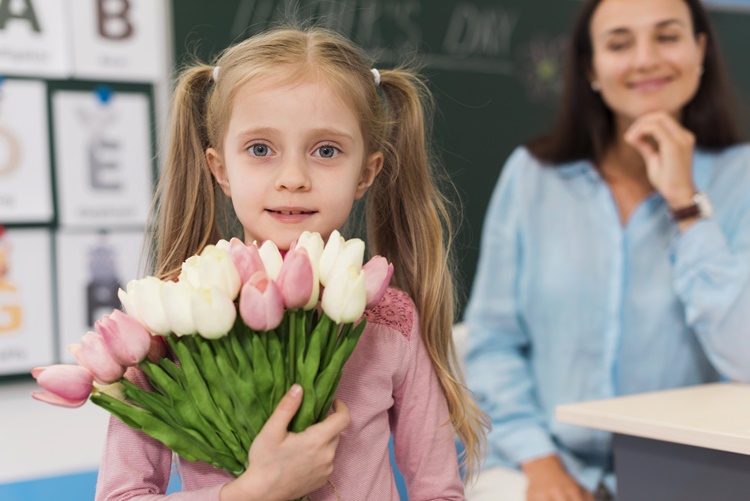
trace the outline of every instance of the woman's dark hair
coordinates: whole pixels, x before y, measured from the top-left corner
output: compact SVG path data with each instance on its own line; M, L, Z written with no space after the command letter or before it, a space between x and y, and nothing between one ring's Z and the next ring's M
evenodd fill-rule
M589 159L595 163L599 161L615 137L613 112L606 106L600 94L592 91L588 77L591 69L593 52L590 34L590 22L596 9L602 0L585 0L579 12L571 34L565 69L562 99L556 123L551 133L531 140L526 146L535 157L544 162L558 164L581 159ZM706 11L699 0L684 0L690 10L695 36L702 33L706 38L706 45L701 82L695 96L683 109L682 124L696 136L696 145L708 149L720 149L740 142L741 137L740 130L733 112L734 108L724 65L717 42Z

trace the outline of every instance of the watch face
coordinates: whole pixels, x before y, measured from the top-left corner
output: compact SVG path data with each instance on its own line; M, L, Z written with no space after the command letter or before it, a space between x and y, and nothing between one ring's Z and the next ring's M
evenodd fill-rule
M695 195L694 199L695 203L699 209L700 217L705 218L711 217L713 214L713 208L708 197L705 193L700 192Z

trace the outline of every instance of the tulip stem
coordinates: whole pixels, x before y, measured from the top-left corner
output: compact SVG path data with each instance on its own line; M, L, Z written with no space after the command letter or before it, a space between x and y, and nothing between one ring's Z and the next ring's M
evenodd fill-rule
M296 311L293 310L289 312L288 344L289 348L287 352L288 360L288 378L289 382L294 382L296 378L295 362L296 358L296 325L297 321L296 316Z

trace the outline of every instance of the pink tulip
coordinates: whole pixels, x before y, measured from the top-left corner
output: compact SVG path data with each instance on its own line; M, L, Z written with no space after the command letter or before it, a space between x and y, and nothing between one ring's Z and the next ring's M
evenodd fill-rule
M151 336L151 342L149 350L147 354L147 358L154 363L158 363L160 358L166 357L167 353L167 349L168 345L166 339L162 336Z
M241 290L239 308L240 314L245 323L252 329L258 331L264 331L276 328L281 322L284 312L284 301L280 290L277 284L269 279L263 272L256 272L243 286Z
M151 344L151 335L138 321L119 310L114 310L111 315L106 315L95 323L95 328L102 336L113 357L121 364L127 367L135 365L147 357Z
M258 248L254 245L246 245L240 240L236 238L232 238L228 252L240 276L241 283L243 284L255 273L259 271L265 271L264 265L259 253Z
M305 249L299 248L288 252L285 257L281 268L277 282L287 309L298 309L304 307L308 302L313 294L314 278L312 264Z
M39 392L32 392L32 397L38 400L62 407L79 407L85 403L93 389L93 377L89 371L83 367L72 365L54 365L43 367L37 367L32 370L32 375L40 386L47 391Z
M381 256L375 256L366 263L362 269L365 275L366 303L366 309L371 309L379 303L384 295L389 285L394 269L392 264L389 264L385 258Z
M121 379L125 371L125 367L118 362L108 348L101 334L93 332L88 332L82 339L80 345L70 345L68 348L69 352L75 357L77 361L91 373L96 381L102 384L110 384Z

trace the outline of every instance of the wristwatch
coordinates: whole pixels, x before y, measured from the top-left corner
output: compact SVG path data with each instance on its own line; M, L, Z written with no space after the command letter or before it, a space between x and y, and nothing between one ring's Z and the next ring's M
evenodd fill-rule
M693 196L691 205L678 209L671 210L671 216L675 221L679 221L695 217L706 218L713 216L713 208L707 195L702 192L698 192Z

